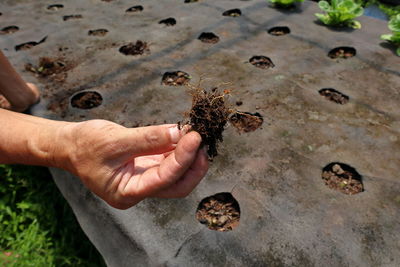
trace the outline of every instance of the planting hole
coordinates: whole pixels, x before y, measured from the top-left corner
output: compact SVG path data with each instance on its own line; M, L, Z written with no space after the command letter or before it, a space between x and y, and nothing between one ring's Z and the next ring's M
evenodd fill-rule
M39 59L39 64L38 66L34 66L31 64L26 64L25 67L26 70L32 72L41 76L44 77L55 74L65 71L65 68L66 64L59 60L46 57L44 57Z
M125 12L130 13L136 12L140 12L143 11L143 6L139 5L135 6L133 6L127 9Z
M97 107L101 105L103 100L102 96L98 93L93 91L84 91L86 92L81 92L77 94L72 97L71 102L72 107L78 108L81 109L91 109Z
M38 42L33 41L20 44L21 45L16 45L15 48L16 51L19 51L31 49L33 47L45 42L47 38L47 36L45 37L41 40Z
M266 69L275 67L275 66L270 58L265 56L253 56L253 57L249 59L249 62L256 67L263 69Z
M338 91L332 88L324 88L320 90L319 89L319 94L329 100L338 104L344 104L348 103L349 99L349 97Z
M354 168L344 163L335 162L329 164L323 168L322 173L322 178L327 186L332 189L339 191L345 194L351 195L359 193L363 191L362 177Z
M240 14L242 14L240 9L232 9L228 10L222 13L223 16L237 17L242 15Z
M150 50L147 43L140 40L139 40L135 42L137 43L130 43L121 47L120 46L119 52L125 55L141 55L145 53L150 52Z
M254 131L260 127L263 123L263 118L257 111L256 113L242 112L237 111L229 118L229 122L240 132L250 132Z
M89 30L88 33L89 36L105 36L108 32L108 30L106 29L98 29L94 30Z
M196 217L199 222L206 225L209 229L223 232L232 230L238 226L240 218L240 209L239 204L233 196L229 193L219 193L212 196L206 198L202 200L198 206L196 213Z
M63 20L65 21L78 19L82 19L83 17L83 16L79 14L74 14L76 15L69 15L63 16Z
M159 20L159 24L163 24L167 26L174 26L176 24L176 20L174 18L170 17L171 18L164 19L160 21Z
M11 34L16 32L20 29L18 28L20 27L16 26L12 25L14 26L8 26L1 29L0 32L1 35L6 34Z
M280 36L288 34L291 32L289 27L283 26L276 26L278 27L274 27L268 30L268 33L275 36Z
M333 59L340 58L344 58L346 59L352 57L356 55L356 49L352 47L338 47L333 49L328 53L328 57L332 58Z
M184 3L191 3L198 2L198 0L185 0Z
M219 42L219 37L213 33L211 32L202 32L198 38L198 39L205 43L210 43L214 44Z
M63 8L65 6L61 4L55 4L47 6L47 9L52 11L56 11Z
M182 71L177 71L173 72L165 72L162 78L162 84L170 86L181 86L187 84L190 80L191 76L187 73Z

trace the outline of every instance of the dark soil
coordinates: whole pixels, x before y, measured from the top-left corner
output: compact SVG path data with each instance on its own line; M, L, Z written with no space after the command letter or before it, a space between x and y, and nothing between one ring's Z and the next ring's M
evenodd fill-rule
M200 88L196 88L191 91L192 97L192 107L189 114L190 122L189 122L193 130L197 132L201 135L203 144L207 146L207 150L210 160L214 158L218 153L217 149L218 143L223 141L222 133L230 115L231 111L226 105L225 100L225 94L220 92L216 87L210 91L207 91Z
M146 42L139 40L135 42L137 43L130 43L121 47L120 46L119 52L125 55L142 55L142 54L150 52L149 46L148 46L147 42Z
M275 67L275 66L270 58L265 56L254 56L248 60L253 65L257 67L262 69L266 69Z
M284 26L276 26L278 27L274 27L268 30L268 33L275 36L280 36L288 34L291 32L289 27Z
M133 6L127 9L125 12L130 13L136 12L140 12L143 11L143 6L139 5L135 5L137 6Z
M349 99L350 98L346 95L332 88L324 88L320 90L319 89L319 94L329 100L338 104L344 104L348 103Z
M11 25L13 26L8 26L1 29L0 31L0 35L9 34L11 34L16 32L20 29L19 28L18 26Z
M209 43L214 44L219 42L220 38L218 36L211 32L202 32L198 38L198 39L205 43Z
M78 108L81 109L91 109L97 107L101 105L103 100L102 96L98 93L93 91L88 92L87 90L86 92L82 92L77 94L71 99L71 103L72 107Z
M254 113L254 114L247 112L241 112L237 111L229 118L229 122L240 132L250 132L254 131L260 127L263 123L263 117L258 113Z
M235 104L238 106L240 106L244 103L243 102L239 100L238 102L237 100Z
M184 3L191 3L198 2L198 0L184 0Z
M56 59L45 57L39 58L39 62L38 66L33 66L33 65L29 63L25 65L25 69L42 77L46 77L52 75L58 74L62 72L66 71L66 64L60 59Z
M63 20L65 21L78 19L82 19L83 17L83 16L79 14L75 14L73 15L69 15L63 16Z
M162 78L162 84L170 86L181 86L187 84L190 80L190 76L188 73L181 71L177 71L173 72L165 72Z
M176 25L176 19L171 17L170 18L164 19L160 21L159 20L159 24L163 24L167 26L172 26Z
M240 9L231 9L229 10L228 10L222 13L223 17L224 16L236 17L241 16L242 13Z
M322 174L322 178L327 186L332 189L339 191L345 194L351 195L363 192L363 186L361 177L355 169L350 166L346 164L340 163L331 163L324 168Z
M237 227L239 223L240 217L240 208L238 203L230 193L221 193L208 197L202 200L199 205L196 212L196 217L199 222L206 225L209 229L223 232L224 231L230 231Z
M89 36L105 36L108 32L108 30L106 29L98 29L94 30L89 30L88 33Z
M47 9L52 11L56 11L63 8L65 6L61 4L52 4L54 5L49 5L47 8Z
M31 49L33 47L45 42L47 38L47 36L45 37L41 40L38 42L33 41L20 44L21 45L16 45L15 48L16 51L21 51Z
M333 58L331 59L342 58L346 59L356 55L356 49L352 47L338 47L333 49L328 53L328 57Z

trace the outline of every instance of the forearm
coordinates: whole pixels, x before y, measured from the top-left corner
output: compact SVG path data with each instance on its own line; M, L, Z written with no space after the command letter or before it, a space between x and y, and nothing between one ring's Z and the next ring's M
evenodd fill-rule
M4 95L14 108L15 110L19 110L21 106L22 107L28 106L33 103L29 100L36 98L32 91L27 88L27 85L20 75L16 71L0 50L0 94Z
M54 121L0 109L0 163L7 164L17 163L22 164L49 166L58 167L60 161L62 161L68 155L64 155L63 140L65 137L64 129L71 123L66 122Z

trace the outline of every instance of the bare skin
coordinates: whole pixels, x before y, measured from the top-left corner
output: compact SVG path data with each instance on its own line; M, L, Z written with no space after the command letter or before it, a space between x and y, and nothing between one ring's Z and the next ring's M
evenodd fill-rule
M35 103L39 101L39 90L35 85L30 83L26 83L21 77L15 70L7 59L1 51L0 54L0 108L3 108L15 111L21 112L26 110L30 106Z
M49 120L19 113L0 108L0 164L19 164L38 165L62 168L79 177L87 187L113 207L121 209L126 209L148 197L171 198L178 198L187 196L204 177L208 169L208 160L204 150L199 150L201 138L197 132L184 133L175 124L133 128L126 128L120 125L104 120L93 120L80 123ZM34 86L25 84L2 54L0 60L0 90L5 97L1 103L14 110L22 111L38 100L38 89Z

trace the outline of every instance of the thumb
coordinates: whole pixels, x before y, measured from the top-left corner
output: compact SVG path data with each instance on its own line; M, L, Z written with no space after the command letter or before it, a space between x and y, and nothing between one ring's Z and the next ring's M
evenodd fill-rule
M144 156L148 155L161 154L173 150L178 142L184 134L181 130L179 130L177 124L168 124L164 125L132 128L126 132L124 143L128 148L129 155L133 157Z

